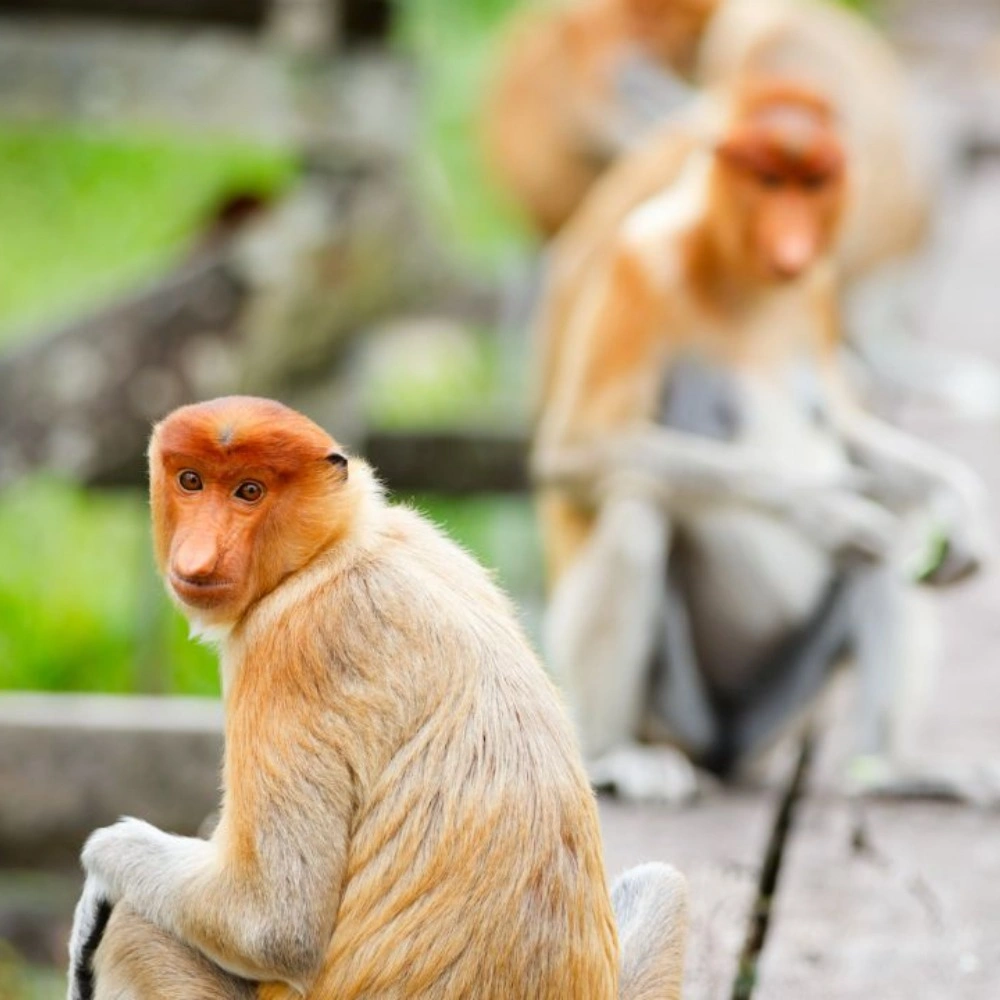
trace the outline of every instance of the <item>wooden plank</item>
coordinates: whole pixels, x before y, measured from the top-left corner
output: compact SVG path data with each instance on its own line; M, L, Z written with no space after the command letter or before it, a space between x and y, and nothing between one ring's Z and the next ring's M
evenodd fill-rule
M777 791L740 792L732 791L712 794L693 808L678 810L628 806L607 798L600 800L607 870L612 879L631 866L654 860L665 861L680 869L688 880L690 900L690 931L686 964L685 1000L730 1000L748 927L756 899L759 877L779 797Z
M834 799L813 798L801 811L788 852L754 1000L920 1000L996 1000L1000 978L1000 821L995 815L936 804L870 804L855 808Z

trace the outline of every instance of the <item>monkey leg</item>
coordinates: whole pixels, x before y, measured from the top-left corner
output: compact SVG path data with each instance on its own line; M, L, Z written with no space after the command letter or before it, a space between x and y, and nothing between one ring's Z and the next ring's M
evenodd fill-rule
M917 618L912 587L893 566L881 566L863 571L857 583L853 610L855 659L858 673L856 753L848 768L845 783L848 792L887 797L942 799L994 807L1000 805L1000 766L995 762L911 762L904 759L900 746L905 726L912 721L919 698L915 683L926 669L929 642Z
M752 758L772 744L813 704L825 688L834 667L852 643L855 617L862 589L850 571L846 571L832 586L806 626L788 638L752 687L720 707L721 720L718 738L702 760L715 773L728 774L742 762Z
M625 872L614 884L612 898L621 948L620 998L626 1000L680 1000L683 982L684 960L688 922L686 881L682 875L667 865L655 863L643 865Z
M665 566L671 533L669 519L658 505L628 494L607 498L587 546L561 579L552 598L546 621L546 644L553 673L566 695L594 785L614 788L624 797L676 802L688 801L697 792L697 776L685 754L669 746L640 746L638 737L647 706L650 668L662 618Z
M125 906L118 905L113 912L94 957L94 1000L252 1000L257 997L257 986L229 975L203 956L141 918Z

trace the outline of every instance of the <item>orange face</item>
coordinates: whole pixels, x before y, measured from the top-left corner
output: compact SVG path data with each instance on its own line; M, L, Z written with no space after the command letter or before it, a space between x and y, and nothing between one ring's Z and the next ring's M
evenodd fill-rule
M845 156L828 109L817 99L782 91L772 101L764 100L739 122L716 150L716 164L712 195L714 237L727 265L749 279L764 283L789 281L798 278L831 250L843 209L845 194Z
M633 38L655 58L674 71L686 74L693 70L699 46L709 21L719 4L719 0L624 0L626 14Z
M150 476L155 555L169 590L189 615L203 624L234 623L250 605L312 559L343 530L343 508L348 462L331 438L307 418L275 402L245 397L231 397L177 409L155 428L150 447Z

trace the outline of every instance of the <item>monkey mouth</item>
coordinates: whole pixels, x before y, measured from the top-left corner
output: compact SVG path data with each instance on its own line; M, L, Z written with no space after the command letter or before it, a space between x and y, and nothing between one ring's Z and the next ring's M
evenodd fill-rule
M170 573L169 580L172 591L186 604L201 607L206 607L216 605L222 602L233 589L233 584L230 580L218 579L196 579L185 577L175 573Z

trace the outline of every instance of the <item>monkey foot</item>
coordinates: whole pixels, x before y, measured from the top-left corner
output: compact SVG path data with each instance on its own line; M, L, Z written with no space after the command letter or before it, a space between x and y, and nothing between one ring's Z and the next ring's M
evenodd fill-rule
M949 801L993 809L1000 809L1000 762L995 761L972 764L950 764L931 766L911 766L890 761L880 757L864 756L855 759L851 764L846 775L845 790L848 794L880 798Z
M695 767L682 752L673 747L630 744L615 749L591 762L588 767L589 777L595 788L612 791L626 801L655 803L679 806L692 802L699 793L699 778Z

